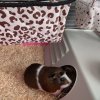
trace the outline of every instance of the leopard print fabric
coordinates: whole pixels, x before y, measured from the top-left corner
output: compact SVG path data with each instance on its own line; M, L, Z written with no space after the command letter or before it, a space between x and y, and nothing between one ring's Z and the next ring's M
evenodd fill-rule
M38 7L40 6L22 7L0 7L0 44L4 45L17 44L27 43L31 42L36 43L43 43L56 42L61 41L64 30L66 19L66 17L68 13L70 7L67 5L62 5L60 6L46 6Z

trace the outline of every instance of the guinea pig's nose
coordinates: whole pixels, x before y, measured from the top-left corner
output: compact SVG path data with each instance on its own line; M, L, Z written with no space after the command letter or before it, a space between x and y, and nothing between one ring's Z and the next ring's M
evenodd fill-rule
M67 83L65 78L60 78L60 81L61 85L66 84L68 84L68 80Z

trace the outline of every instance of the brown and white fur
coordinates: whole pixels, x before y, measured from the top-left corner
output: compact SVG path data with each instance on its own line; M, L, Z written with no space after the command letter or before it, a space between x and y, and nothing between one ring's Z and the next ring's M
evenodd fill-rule
M47 66L36 63L31 65L25 70L24 77L25 83L31 88L37 89L41 89L40 90L48 92L58 97L59 98L63 97L64 96L70 91L74 84L76 79L76 73L75 69L71 66L70 65L66 65L61 67L57 67Z

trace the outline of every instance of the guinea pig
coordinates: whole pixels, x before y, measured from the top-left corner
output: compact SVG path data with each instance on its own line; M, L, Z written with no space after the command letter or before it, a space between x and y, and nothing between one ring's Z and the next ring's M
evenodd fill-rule
M65 96L72 88L76 80L76 69L70 65L65 65L60 67L50 66L46 66L41 64L35 63L33 64L32 64L28 67L26 69L24 73L24 80L27 86L31 88L37 89L48 92L54 95L59 99Z

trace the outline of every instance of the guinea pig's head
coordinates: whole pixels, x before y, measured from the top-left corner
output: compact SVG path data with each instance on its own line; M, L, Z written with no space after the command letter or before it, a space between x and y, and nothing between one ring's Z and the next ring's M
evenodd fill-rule
M66 76L66 71L65 71L61 68L56 68L52 69L54 71L49 72L48 76L51 81L58 84L60 86L66 85L67 83L67 85L71 83L71 81L67 75Z
M49 67L45 66L45 68L44 66L39 75L39 81L42 87L45 91L53 93L57 91L58 90L68 87L72 82L72 80L67 76L66 71L67 70L65 70L61 67Z

